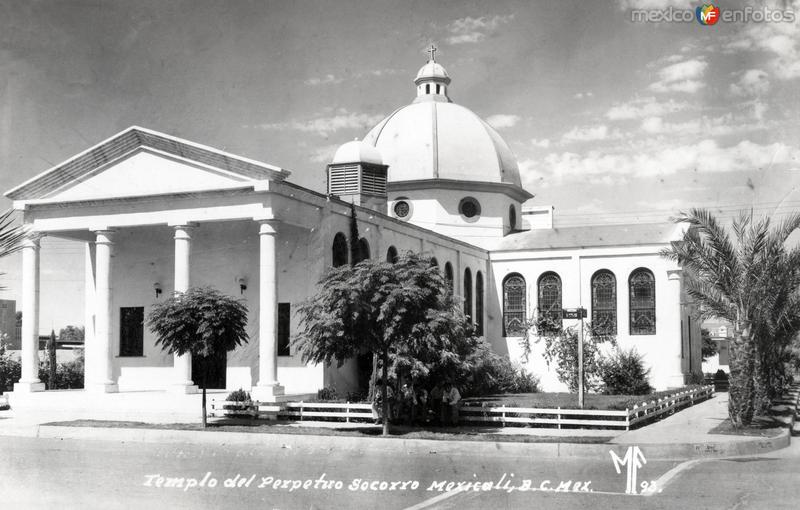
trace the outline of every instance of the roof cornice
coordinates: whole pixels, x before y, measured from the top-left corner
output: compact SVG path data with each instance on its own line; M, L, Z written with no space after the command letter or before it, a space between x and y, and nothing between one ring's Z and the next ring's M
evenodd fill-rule
M395 181L387 182L387 192L416 190L421 188L430 189L443 189L471 191L500 192L519 202L523 202L534 197L535 195L514 184L501 182L466 181L451 179L421 179L417 180Z

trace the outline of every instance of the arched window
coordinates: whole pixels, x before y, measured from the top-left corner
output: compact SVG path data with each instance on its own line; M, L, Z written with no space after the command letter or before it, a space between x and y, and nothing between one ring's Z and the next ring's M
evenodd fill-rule
M595 332L600 334L613 335L617 334L617 309L616 280L613 274L607 270L600 270L594 274L591 280L592 302L592 326Z
M454 284L453 280L454 280L453 270L452 266L450 262L446 262L444 276L447 281L449 286L450 292L454 292Z
M347 265L348 261L348 246L346 237L343 233L339 232L334 237L332 248L332 266L337 267Z
M517 218L515 206L513 204L509 206L509 227L511 231L515 230L516 228Z
M652 335L656 333L655 290L655 280L653 274L649 269L641 268L632 272L629 279L630 324L630 335Z
M472 281L471 270L468 268L466 268L464 274L463 287L464 308L464 312L468 317L470 322L473 323L472 298Z
M398 258L398 254L396 249L393 245L388 248L386 260L391 263L396 263Z
M483 276L480 270L476 272L475 293L475 317L474 321L476 326L476 333L479 337L484 335L483 315L484 307L484 301Z
M504 336L522 336L524 333L526 320L526 284L524 278L518 274L513 274L506 277L503 282L503 324Z
M371 258L369 243L365 238L361 238L358 242L358 256L355 264Z
M555 323L553 327L556 329L560 329L562 325L562 291L561 278L555 273L549 272L542 275L538 282L538 307L540 316L548 318Z
M430 265L434 267L439 267L439 265L438 260L434 257L433 256L430 260Z

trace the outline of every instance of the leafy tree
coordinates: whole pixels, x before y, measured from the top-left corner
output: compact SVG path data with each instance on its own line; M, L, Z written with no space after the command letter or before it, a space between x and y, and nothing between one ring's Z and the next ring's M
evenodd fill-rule
M705 361L710 358L717 354L717 347L716 343L712 340L710 332L707 329L703 328L701 330L701 348L702 360Z
M21 249L21 243L25 237L26 231L22 225L15 225L14 210L8 210L0 215L0 258L7 256ZM5 274L0 272L0 275ZM0 289L4 288L2 285Z
M531 345L532 337L534 344L544 340L544 358L548 365L555 364L555 370L559 381L566 384L571 392L577 392L579 387L578 366L578 336L577 326L564 328L561 322L553 319L551 315L541 314L526 322L523 327L524 333L520 341L523 352L523 359L527 360L531 352ZM598 376L599 345L606 342L612 345L616 345L616 336L606 333L607 329L587 322L584 326L583 358L584 364L584 379L586 388L591 390L599 388L600 382Z
M318 292L298 308L302 332L293 339L306 361L329 364L336 360L340 367L345 361L363 352L372 351L380 356L383 380L388 379L392 356L397 369L407 371L418 376L429 374L431 364L436 364L442 372L461 370L463 359L478 342L472 326L449 295L446 282L437 267L431 265L430 259L407 252L394 263L366 260L352 267L331 268L318 283ZM383 399L383 433L388 434L388 405L386 385L382 385Z
M663 255L681 264L687 276L687 292L699 306L701 318L726 319L734 325L734 337L731 343L729 407L729 416L734 427L748 426L757 410L771 394L775 394L786 375L779 361L787 357L791 340L800 328L800 249L787 250L785 241L800 225L800 215L792 215L774 227L768 217L754 220L752 212L742 213L732 224L733 238L711 213L701 208L678 215L675 222L687 222L690 226L682 241L663 251Z
M249 340L246 330L247 320L247 309L241 301L226 295L210 287L192 287L184 293L176 293L168 299L154 305L147 318L147 326L157 337L156 343L169 353L181 355L190 354L197 359L201 370L202 402L202 422L204 429L207 425L206 410L206 380L211 364L216 357L232 350Z
M69 325L64 328L61 328L58 337L60 342L79 343L83 343L85 336L85 330L84 326L75 326Z

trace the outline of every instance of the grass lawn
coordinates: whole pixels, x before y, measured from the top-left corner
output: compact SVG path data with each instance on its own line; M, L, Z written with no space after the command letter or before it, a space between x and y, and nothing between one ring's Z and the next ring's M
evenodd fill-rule
M245 419L227 419L208 424L208 428L203 429L200 423L186 423L156 424L140 422L95 420L78 420L48 423L42 425L59 426L114 428L159 429L205 432L209 431L238 432L270 434L314 435L361 437L367 436L381 437L381 427L368 425L353 427L329 427L297 426L297 422L250 420ZM606 443L615 437L612 432L607 436L562 436L499 434L491 433L497 428L491 427L463 426L456 428L426 428L391 425L389 436L404 439L421 439L444 440L517 442L528 443L565 443L598 444Z

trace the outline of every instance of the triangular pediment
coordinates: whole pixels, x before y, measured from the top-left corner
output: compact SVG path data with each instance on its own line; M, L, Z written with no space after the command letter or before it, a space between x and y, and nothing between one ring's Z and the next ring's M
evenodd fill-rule
M212 168L206 168L200 165L143 149L139 150L96 171L73 181L64 187L54 191L43 198L55 201L91 200L208 191L235 188L253 180L234 174L224 174Z
M108 199L235 189L269 180L282 182L290 173L277 167L143 128L132 127L50 169L6 193L7 198L23 202L28 200L52 202Z

